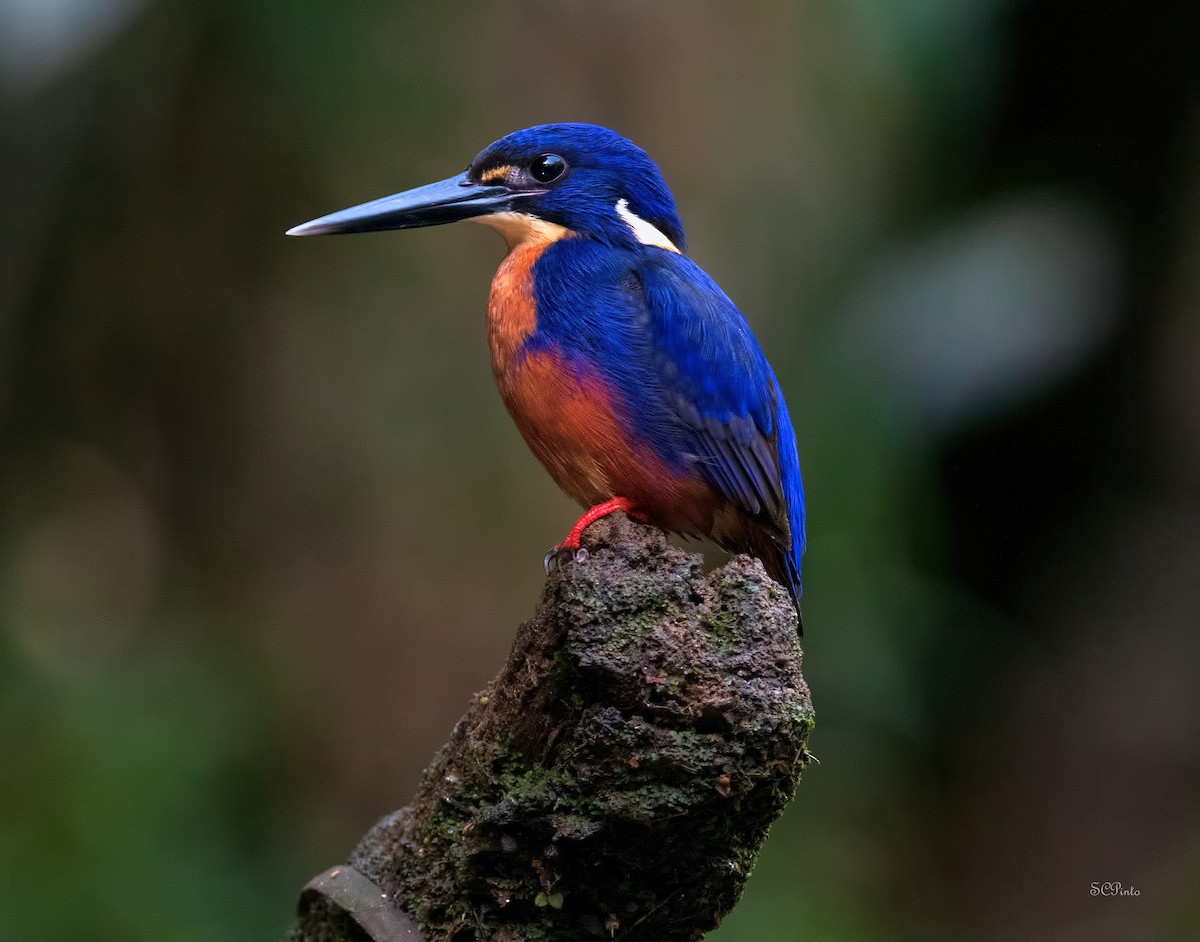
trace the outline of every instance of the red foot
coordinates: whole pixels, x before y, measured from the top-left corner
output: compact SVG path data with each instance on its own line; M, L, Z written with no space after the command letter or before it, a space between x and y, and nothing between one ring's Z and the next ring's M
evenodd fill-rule
M616 511L622 511L635 519L644 519L643 515L637 512L632 501L623 497L615 497L592 507L579 518L567 536L557 549L564 550L574 550L580 548L580 540L585 529L596 521Z

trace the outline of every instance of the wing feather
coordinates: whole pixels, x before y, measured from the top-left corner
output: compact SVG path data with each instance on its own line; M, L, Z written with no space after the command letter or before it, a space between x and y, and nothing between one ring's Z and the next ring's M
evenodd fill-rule
M700 268L682 256L665 252L648 254L639 270L650 342L658 368L658 380L667 390L701 475L748 515L767 524L782 544L791 546L790 524L780 468L776 422L780 394L774 375L740 311Z

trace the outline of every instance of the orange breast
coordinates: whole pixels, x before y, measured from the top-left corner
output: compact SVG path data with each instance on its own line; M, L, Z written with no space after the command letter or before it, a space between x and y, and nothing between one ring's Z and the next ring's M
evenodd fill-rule
M572 362L554 346L526 352L522 346L538 327L530 270L547 245L517 245L504 261L493 282L488 311L488 333L494 373L502 398L526 442L560 487L583 506L591 506L618 495L629 498L656 523L673 531L711 535L722 501L712 488L700 481L675 473L634 432L623 397L585 364Z
M528 241L513 248L502 262L493 280L488 303L487 319L488 339L494 373L499 384L503 375L516 360L524 342L536 330L537 320L532 280L532 267L551 242Z

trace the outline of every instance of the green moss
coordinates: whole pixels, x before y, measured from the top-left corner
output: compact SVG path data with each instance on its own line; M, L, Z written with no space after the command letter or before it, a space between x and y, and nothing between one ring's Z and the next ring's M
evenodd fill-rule
M796 734L806 742L815 727L815 714L810 704L798 701L789 703L785 710L786 719L796 728Z

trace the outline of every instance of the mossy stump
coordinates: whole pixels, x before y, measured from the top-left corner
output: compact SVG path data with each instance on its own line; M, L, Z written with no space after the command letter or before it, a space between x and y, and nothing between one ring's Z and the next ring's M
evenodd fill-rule
M738 556L706 577L700 559L671 546L659 532L616 514L588 528L584 552L553 566L536 613L521 628L500 676L477 696L425 773L413 802L375 824L349 860L413 918L429 942L565 942L593 938L653 942L700 939L735 905L770 825L790 799L808 756L807 739L813 720L791 601L754 560ZM356 937L317 906L296 922L289 938L306 942Z

